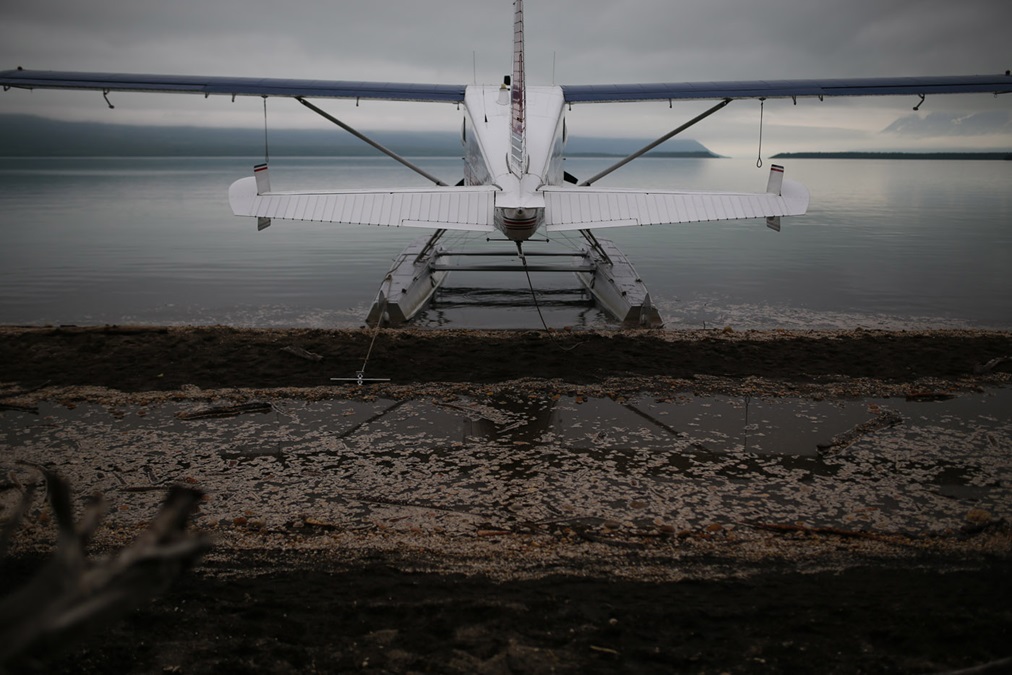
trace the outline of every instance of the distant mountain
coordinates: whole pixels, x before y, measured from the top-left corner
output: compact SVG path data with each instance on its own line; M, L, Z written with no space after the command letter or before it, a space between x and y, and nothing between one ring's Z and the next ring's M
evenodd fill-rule
M25 115L0 115L0 155L19 156L254 156L263 154L264 129L241 129L171 126L143 126L82 122L69 122ZM278 156L375 155L377 151L338 129L271 129L268 133L270 153ZM399 153L418 155L459 155L459 137L455 133L440 132L421 134L394 132L382 132L376 135L379 142L396 147Z
M142 126L60 121L29 115L0 115L0 156L255 156L263 153L264 133L262 129L226 129L199 127ZM315 129L270 129L268 133L270 153L275 156L376 156L379 152L337 128ZM454 132L377 131L365 133L397 153L408 156L461 156L460 137ZM624 156L642 147L649 140L581 137L569 138L567 155ZM650 155L658 156L716 157L706 147L691 139L672 139Z
M567 156L609 156L624 157L642 148L654 139L577 137L571 135L567 143ZM673 138L649 153L648 156L661 157L719 157L702 144L695 140L687 138Z
M953 151L935 152L850 152L789 152L776 154L770 159L805 159L809 158L828 159L886 159L890 160L903 159L940 160L1012 160L1012 152L957 152Z

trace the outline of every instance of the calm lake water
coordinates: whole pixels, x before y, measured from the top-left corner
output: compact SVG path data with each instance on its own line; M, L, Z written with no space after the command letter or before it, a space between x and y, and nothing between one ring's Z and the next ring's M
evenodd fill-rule
M0 324L222 324L247 326L359 327L393 258L424 230L280 222L259 233L253 220L232 216L226 199L229 183L250 173L254 158L0 158ZM756 221L602 230L598 235L615 241L632 259L669 328L732 326L736 328L873 328L974 327L1012 328L1012 162L978 161L790 160L786 175L807 184L813 199L807 216L786 219L779 235ZM417 320L420 326L539 328L540 324L524 274L454 273L435 303ZM760 170L750 159L641 159L601 181L600 185L764 191L769 162ZM273 158L271 174L275 189L425 185L425 180L385 158ZM549 326L608 327L612 322L589 303L572 274L532 275ZM424 168L453 184L461 175L460 159L417 159ZM611 159L567 159L567 171L584 178L611 164ZM468 246L511 247L477 239Z

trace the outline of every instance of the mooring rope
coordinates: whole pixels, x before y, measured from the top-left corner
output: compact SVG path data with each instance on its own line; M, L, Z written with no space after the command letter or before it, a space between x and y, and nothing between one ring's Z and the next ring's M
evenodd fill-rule
M269 165L269 155L268 132L267 100L268 96L263 96L264 122L264 151L265 149L264 163Z
M548 326L541 309L533 284L527 264L526 257L523 253L521 242L517 241L518 254L522 263L532 296L533 301L544 330L548 335L552 341L560 350L568 352L573 350L582 344L581 342L568 346L564 346L559 342L554 334Z
M353 378L344 378L332 377L330 381L355 381L360 387L367 379L370 381L389 381L389 378L365 378L365 372L377 338L380 332L388 303L390 290L392 286L392 274L388 274L385 280L387 283L387 292L383 294L383 300L380 306L370 343L361 367Z
M383 299L368 349L361 368L359 372L359 376L364 376L365 371L383 322L383 318L389 301L389 294L392 287L392 274L388 274L385 280L387 283L387 291L383 294Z

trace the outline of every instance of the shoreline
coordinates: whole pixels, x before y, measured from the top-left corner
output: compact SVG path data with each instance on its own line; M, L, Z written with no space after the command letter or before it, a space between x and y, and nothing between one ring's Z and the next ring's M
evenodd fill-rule
M697 382L702 378L779 381L805 387L861 379L893 385L940 379L954 384L980 382L1003 383L1012 372L1012 362L987 363L1012 356L1012 331L978 330L895 331L862 330L832 331L735 331L731 330L641 331L422 330L414 329L256 329L215 326L183 327L112 326L94 327L7 327L0 327L0 382L29 387L65 385L104 387L125 392L168 391L187 385L208 389L236 388L339 387L330 378L353 377L364 366L368 376L389 378L389 386L440 383L460 387L528 380L559 381L575 385L605 385L628 379L633 388L657 383L670 388L664 378Z

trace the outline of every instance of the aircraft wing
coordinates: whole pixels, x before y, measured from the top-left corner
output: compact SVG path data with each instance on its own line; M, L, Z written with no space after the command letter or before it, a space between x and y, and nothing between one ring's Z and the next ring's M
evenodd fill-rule
M779 229L779 217L805 214L809 201L809 191L799 182L783 179L778 192L751 193L685 191L662 191L631 189L604 189L593 187L552 186L543 188L546 206L545 217L548 232L643 225L655 225L740 219L767 218L770 226Z
M422 84L238 77L186 76L170 75L26 70L19 69L0 72L0 83L4 88L93 90L107 92L149 92L244 96L340 98L456 103L463 101L465 85Z
M179 93L242 96L342 98L458 103L463 101L466 85L428 84L264 78L25 70L0 71L0 85L7 88ZM598 102L627 102L661 100L823 97L989 93L1012 93L1012 75L991 75L828 79L824 80L777 80L635 84L564 85L562 89L567 103Z
M248 177L237 181L229 188L229 202L235 215L261 218L261 229L272 219L308 221L487 232L494 231L494 203L495 187L488 186L353 190L310 192L258 192L258 177Z
M630 102L660 100L829 97L873 96L878 95L912 95L986 93L1000 94L1012 92L1012 76L1007 73L998 75L896 77L805 80L776 80L641 84L581 85L562 85L566 103L599 102Z

